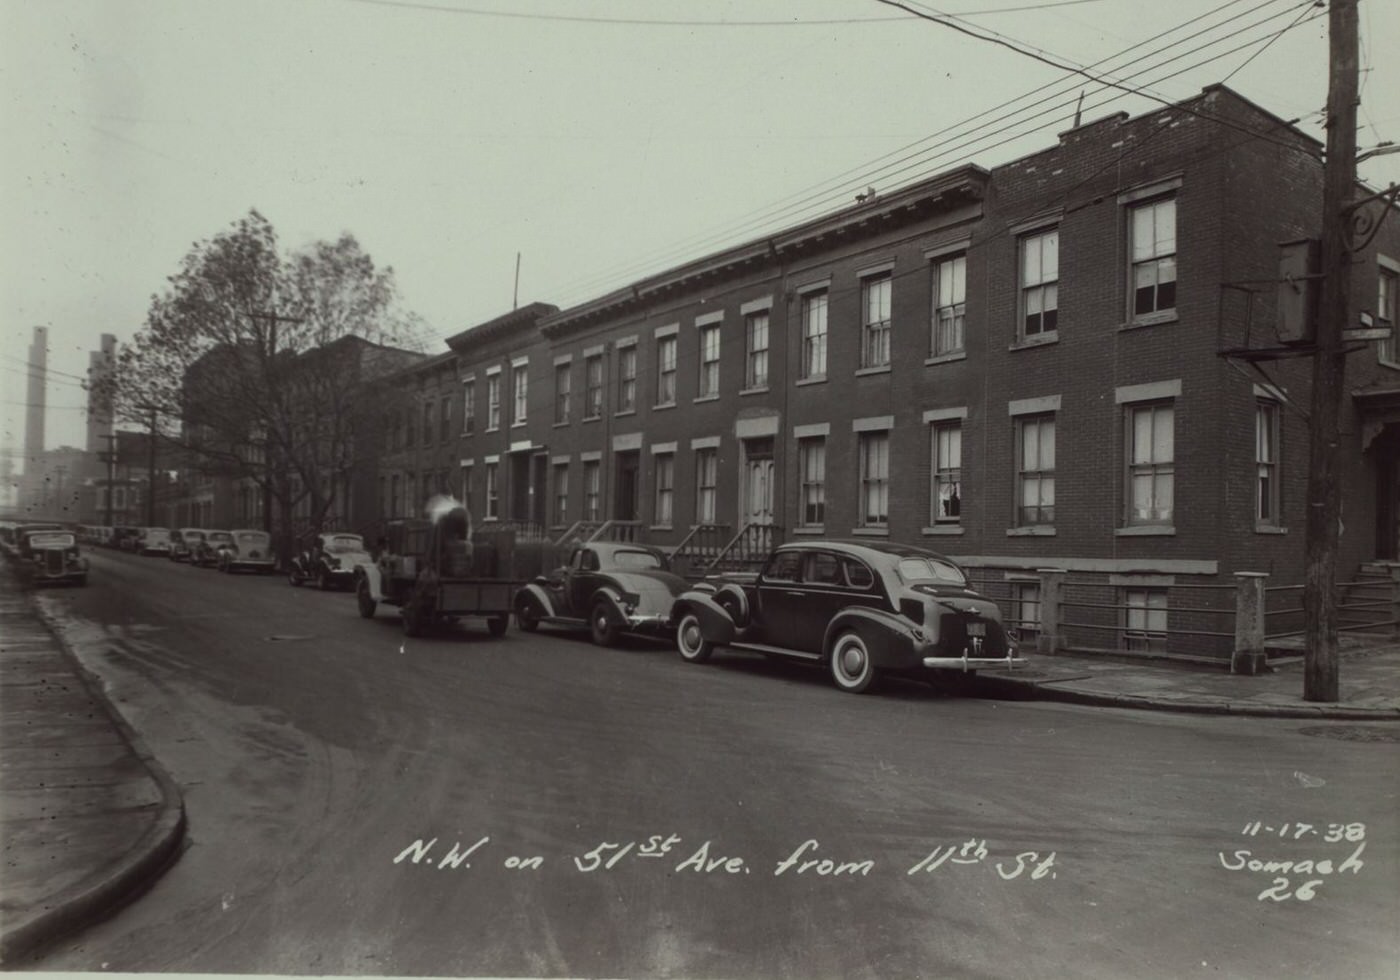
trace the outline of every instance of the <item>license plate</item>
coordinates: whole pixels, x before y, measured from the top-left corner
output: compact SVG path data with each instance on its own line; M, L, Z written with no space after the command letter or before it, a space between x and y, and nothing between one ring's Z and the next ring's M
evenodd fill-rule
M967 625L967 634L970 636L985 637L986 633L986 624L982 622L969 622Z

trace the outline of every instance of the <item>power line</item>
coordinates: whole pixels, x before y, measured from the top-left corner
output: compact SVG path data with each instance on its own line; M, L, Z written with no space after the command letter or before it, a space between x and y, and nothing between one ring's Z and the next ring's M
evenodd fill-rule
M349 0L366 5L438 13L544 22L573 23L606 26L692 27L710 28L799 27L889 23L908 19L900 16L806 20L794 19L770 21L724 20L666 20L639 18L617 18L529 13L462 7L405 0ZM1053 0L1047 3L1024 5L966 12L957 16L972 17L1015 12L1026 12L1098 2L1103 0Z

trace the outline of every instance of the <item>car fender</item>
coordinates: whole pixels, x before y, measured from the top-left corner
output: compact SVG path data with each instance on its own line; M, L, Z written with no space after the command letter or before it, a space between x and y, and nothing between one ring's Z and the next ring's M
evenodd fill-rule
M729 614L734 625L737 630L745 629L750 623L751 616L749 599L748 595L741 586L730 583L719 588L714 595L714 601Z
M558 616L550 595L543 583L545 579L541 578L524 586L517 591L513 605L517 608L522 601L528 599L534 601L541 612L541 616L545 618Z
M693 612L699 622L703 638L708 642L719 645L727 645L733 641L738 631L735 623L729 611L715 601L714 594L690 590L677 599L673 609L672 618L677 624L686 612Z
M377 603L385 600L382 590L382 573L378 565L366 565L359 568L359 573L364 577L371 597Z
M884 610L868 607L855 606L844 609L830 621L824 634L823 651L830 650L832 642L841 632L854 628L865 641L872 662L878 669L903 668L917 665L914 648L914 639L907 624L902 618Z

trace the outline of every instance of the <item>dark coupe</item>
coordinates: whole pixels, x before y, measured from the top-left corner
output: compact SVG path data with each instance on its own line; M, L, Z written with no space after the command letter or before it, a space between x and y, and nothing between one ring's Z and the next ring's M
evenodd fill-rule
M322 532L315 535L308 547L293 556L288 568L288 581L295 587L311 581L318 589L354 588L357 570L365 565L373 564L373 560L360 535L341 532Z
M838 688L853 693L868 691L882 671L939 682L982 666L1020 664L1016 643L1004 630L997 605L971 590L961 569L949 559L927 550L895 544L812 540L783 545L770 554L760 573L734 575L706 582L680 596L676 603L678 650L686 661L704 662L719 645L824 664Z
M672 610L674 599L686 589L686 581L671 572L665 554L656 548L632 543L593 542L574 548L566 565L536 580L518 591L513 604L519 628L532 633L542 624L589 630L595 643L604 646L614 645L623 633L668 634L673 625Z

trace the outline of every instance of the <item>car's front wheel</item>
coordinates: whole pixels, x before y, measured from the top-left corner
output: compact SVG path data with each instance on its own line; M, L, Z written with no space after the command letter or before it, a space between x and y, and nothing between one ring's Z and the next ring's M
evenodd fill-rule
M357 604L359 613L363 618L374 618L377 604L371 593L367 577L361 576L357 582L356 593Z
M842 690L851 693L863 693L869 690L875 681L876 675L866 643L860 635L852 630L839 635L832 644L829 659L830 672L835 683Z
M692 612L687 612L682 617L677 628L677 649L684 660L693 663L702 663L710 659L715 646L704 638L698 617Z
M614 621L605 602L600 600L594 604L590 620L590 627L593 641L598 645L608 647L615 645L621 633L620 627Z
M303 584L303 580L295 563L289 565L288 578L289 584L294 587L298 587Z
M518 629L528 633L535 633L540 627L540 616L533 602L529 599L522 599L517 604L515 613Z

